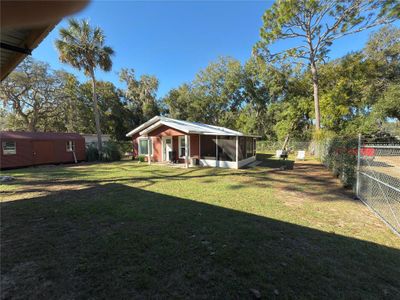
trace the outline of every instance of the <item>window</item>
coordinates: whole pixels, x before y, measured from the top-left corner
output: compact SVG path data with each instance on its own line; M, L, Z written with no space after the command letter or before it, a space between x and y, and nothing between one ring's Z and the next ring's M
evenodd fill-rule
M146 137L146 139L140 139L139 142L139 155L148 155L149 153L149 141ZM151 141L150 146L150 155L153 155L153 146Z
M66 150L67 152L71 152L75 151L75 141L67 141L66 146Z
M184 158L185 156L185 136L179 136L179 156L180 158ZM188 143L188 151L189 149L188 153L188 156L190 156L190 143ZM188 142L189 142L189 136L188 138Z
M3 155L15 155L16 153L16 142L14 141L6 141L2 143Z

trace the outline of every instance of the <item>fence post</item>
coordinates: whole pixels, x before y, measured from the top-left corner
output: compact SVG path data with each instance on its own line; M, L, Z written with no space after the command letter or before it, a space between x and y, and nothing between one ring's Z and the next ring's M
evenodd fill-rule
M360 180L360 172L361 148L361 132L358 136L358 142L357 159L357 166L356 173L357 171L356 182L356 195L359 199Z

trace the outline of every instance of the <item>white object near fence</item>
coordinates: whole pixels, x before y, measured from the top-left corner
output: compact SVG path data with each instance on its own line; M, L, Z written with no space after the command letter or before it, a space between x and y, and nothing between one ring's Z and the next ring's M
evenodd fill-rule
M282 152L284 151L280 150L276 150L276 158L281 158Z
M305 160L305 151L298 151L296 159L301 160Z

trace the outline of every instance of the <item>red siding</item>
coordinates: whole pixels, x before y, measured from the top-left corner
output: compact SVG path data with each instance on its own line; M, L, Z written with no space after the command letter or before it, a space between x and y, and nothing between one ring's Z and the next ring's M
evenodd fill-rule
M31 140L14 140L6 138L7 139L0 138L0 153L1 151L0 158L0 169L6 168L19 167L28 166L33 165L32 144ZM16 141L16 155L3 155L2 142L5 141Z
M133 156L136 157L139 155L138 152L138 144L137 139L139 136L139 134L136 134L132 136L133 152Z
M159 137L166 136L178 136L185 135L185 133L171 128L167 126L163 125L159 127L148 133L149 136L161 136Z
M162 161L162 141L160 137L152 137L153 147L153 157L152 157L154 161Z
M162 161L162 136L172 136L173 141L172 146L174 150L178 156L177 150L178 152L178 136L182 136L186 133L176 130L164 125L162 125L147 134L152 138L153 146L153 152L152 161ZM133 154L136 158L139 154L138 148L140 135L137 133L132 136L133 150ZM176 160L179 157L175 157ZM147 157L145 159L147 162Z
M66 147L66 143L71 140L75 142L75 152L77 160L80 161L85 160L85 141L83 137L77 134L46 133L0 132L0 169L11 168L43 164L75 162L72 152L67 152ZM3 155L2 142L4 141L16 141L16 155Z
M65 141L55 141L54 145L55 149L55 161L60 162L73 162L74 160L73 153L71 152L67 152L66 150L66 146L67 140L63 140ZM78 161L80 161L85 160L86 156L85 151L85 141L83 137L82 139L76 140L75 141L75 154Z
M191 157L195 157L199 156L199 135L193 134L191 134L190 137L190 153Z
M179 143L178 141L179 137L185 135L185 133L171 128L167 126L163 125L155 129L148 134L151 136L153 143L153 158L152 156L153 161L162 161L162 137L167 136L172 136L172 147L176 154L175 160L177 160L179 155L178 151ZM191 156L197 157L199 154L199 135L195 134L190 134L190 152ZM136 158L138 155L138 141L140 136L138 133L132 136L133 149L133 153Z
M179 159L179 142L178 138L180 137L176 136L173 136L172 139L173 139L172 142L173 151L175 151L175 155L174 159L177 160Z

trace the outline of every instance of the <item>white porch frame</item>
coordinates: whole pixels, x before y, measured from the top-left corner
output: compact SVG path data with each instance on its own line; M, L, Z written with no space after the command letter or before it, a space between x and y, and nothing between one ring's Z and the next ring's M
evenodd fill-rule
M147 138L148 142L148 162L149 166L151 163L151 159L152 153L153 151L150 151L150 146L152 150L153 150L152 140L150 136Z
M186 145L187 145L187 149L186 146L185 147L185 153L187 153L190 159L191 154L190 151L190 136L188 135L181 135L176 137L178 137L178 157L182 159L185 159L185 156L181 156L180 154L180 150L182 146L181 139L182 138L184 137L185 141L185 145Z
M170 151L174 151L173 148L173 137L171 136L162 136L161 150L162 154L161 157L162 155L162 161L167 161L164 153L165 151L164 152L166 145L166 139L171 139L171 148L172 150Z
M185 167L187 168L189 167L188 154L189 156L188 151L189 151L188 148L189 150L188 146L189 142L188 135L185 135Z
M240 168L239 167L239 138L240 137L236 136L236 169Z
M236 136L236 159L233 161L223 161L219 160L218 153L218 136L216 136L216 158L214 159L201 159L200 157L200 165L203 166L212 167L216 167L231 168L238 169L255 161L256 160L256 156L252 156L241 160L239 160L239 136ZM199 152L201 158L201 147L199 143Z

